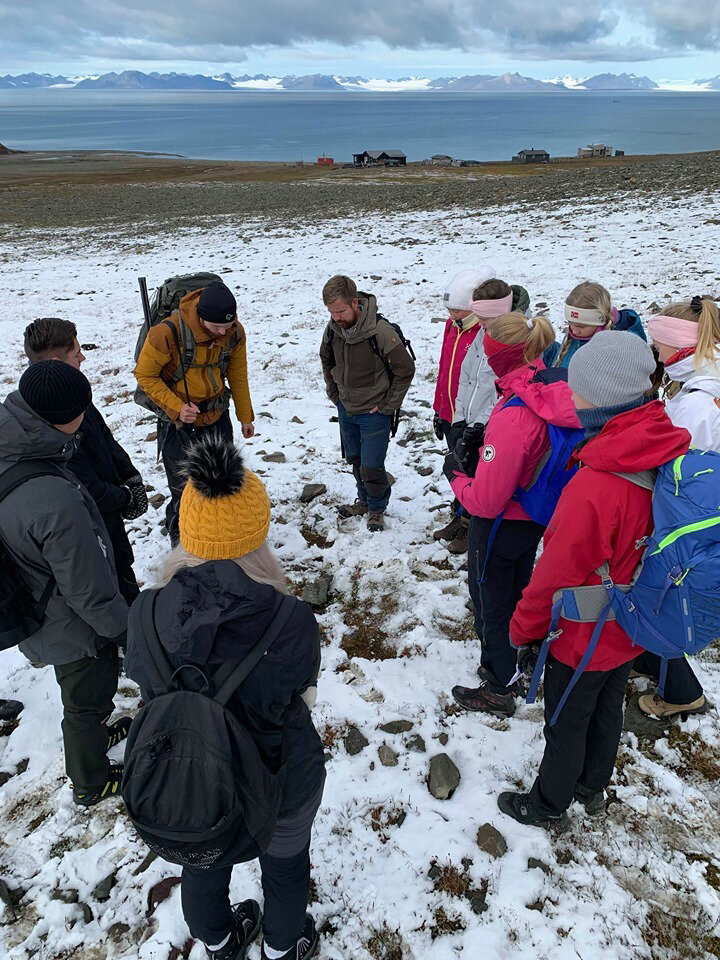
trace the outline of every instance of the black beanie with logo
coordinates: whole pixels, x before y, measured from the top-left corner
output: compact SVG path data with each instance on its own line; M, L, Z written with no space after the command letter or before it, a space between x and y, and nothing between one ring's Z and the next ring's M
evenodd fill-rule
M31 364L22 375L18 388L23 399L32 410L42 419L53 425L66 425L81 415L92 402L92 390L89 382L81 371L60 360L47 360Z
M235 318L237 306L235 297L226 285L219 281L214 281L203 289L197 302L197 312L201 319L212 324L222 325L232 323Z

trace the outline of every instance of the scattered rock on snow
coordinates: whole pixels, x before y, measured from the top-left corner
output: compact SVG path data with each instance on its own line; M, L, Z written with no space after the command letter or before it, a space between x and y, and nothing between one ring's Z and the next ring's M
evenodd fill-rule
M306 421L304 421L300 418L296 416L293 416L291 420L292 423L300 424L302 425Z
M478 915L483 913L489 910L489 906L486 901L486 892L479 889L470 889L466 894L466 898L473 912Z
M434 472L432 466L422 466L417 468L418 475L423 477L430 476Z
M485 823L478 829L477 838L477 843L481 850L496 858L504 856L508 849L506 840L500 832L489 823Z
M286 463L286 457L284 453L280 452L275 452L273 453L267 454L262 457L263 461L274 463Z
M460 783L461 776L457 767L448 755L443 753L433 757L430 762L428 785L429 791L434 798L443 800L451 798Z
M79 902L79 891L73 888L69 888L64 890L58 888L53 891L51 895L51 900L58 901L68 904L73 904Z
M309 503L316 498L327 493L327 488L325 484L319 483L311 483L304 486L299 500L303 503Z
M628 700L625 711L624 720L624 729L634 734L640 739L655 741L664 737L667 732L667 724L647 716L639 709L637 697Z
M110 897L111 891L117 881L114 873L101 880L95 887L92 892L92 897L99 902L106 902Z
M378 754L381 764L386 767L398 766L398 754L390 747L386 744L382 744L378 750Z
M93 912L91 908L87 903L83 902L79 902L77 905L80 910L82 914L83 920L85 924L89 924L93 922L94 918Z
M324 608L328 603L330 587L332 583L332 575L328 574L323 574L303 586L302 600L315 608Z
M448 741L449 741L449 737L447 733L443 732L443 733L439 734L438 738L437 738L440 743L444 746L447 745Z
M157 439L157 431L151 431L145 438L145 442L149 442L154 441Z
M398 734L410 731L413 727L413 723L407 720L397 719L380 725L379 729L384 732L390 734Z
M165 495L161 493L157 493L148 498L148 503L155 508L159 508L165 501L167 499Z
M344 738L345 749L349 755L354 756L360 753L369 745L369 741L359 729L351 724Z
M549 865L543 861L538 859L534 857L529 857L527 863L528 869L539 869L547 875L550 875L551 869Z
M98 349L97 345L93 343L83 343L80 348L84 351L90 351Z
M424 753L426 752L426 742L420 734L414 734L406 740L406 745L407 749L413 752Z

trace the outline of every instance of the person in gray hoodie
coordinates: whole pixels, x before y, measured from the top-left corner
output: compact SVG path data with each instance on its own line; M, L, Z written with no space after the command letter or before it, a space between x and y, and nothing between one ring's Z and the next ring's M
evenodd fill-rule
M52 664L60 687L64 711L62 724L66 771L72 783L74 802L87 807L119 792L122 766L111 767L106 750L126 736L130 719L122 718L108 726L118 682L118 646L125 641L128 607L119 590L110 538L92 497L65 466L74 448L75 435L92 400L91 386L82 372L60 361L42 361L27 368L17 387L0 405L0 475L29 460L48 473L27 479L0 500L0 528L4 545L37 603L51 582L55 582L38 629L19 644L19 649L34 664Z

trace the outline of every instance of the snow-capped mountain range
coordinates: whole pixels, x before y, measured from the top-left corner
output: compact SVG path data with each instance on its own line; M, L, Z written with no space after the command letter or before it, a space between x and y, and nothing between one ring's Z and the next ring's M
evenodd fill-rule
M605 73L583 78L568 75L541 81L512 72L499 75L479 74L440 78L404 77L397 79L368 78L361 76L348 77L322 74L277 77L263 74L234 76L228 72L213 76L198 74L143 72L135 70L126 71L70 77L33 73L0 76L0 89L66 88L112 90L185 90L224 91L235 90L315 92L474 92L514 92L666 90L689 91L720 90L720 75L711 78L684 82L655 81L643 75Z

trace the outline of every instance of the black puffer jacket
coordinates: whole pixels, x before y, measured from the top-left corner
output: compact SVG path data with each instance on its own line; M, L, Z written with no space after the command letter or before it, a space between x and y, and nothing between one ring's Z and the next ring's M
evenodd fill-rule
M124 485L129 478L138 473L126 452L114 438L104 419L92 403L87 409L78 436L78 443L68 465L70 469L93 497L100 511L104 516L122 511L129 505L131 498L129 491Z
M317 623L309 606L297 599L292 614L279 636L230 701L230 707L251 732L261 754L271 768L278 767L284 714L289 708L289 727L286 787L279 814L281 818L293 815L318 793L324 774L324 750L306 705L299 695L316 682L320 666L320 644ZM232 560L220 560L180 570L158 594L154 608L157 631L173 666L191 663L212 672L229 659L241 660L269 626L277 597L275 588L252 581ZM144 645L134 643L131 630L125 662L125 672L143 688L149 687Z

